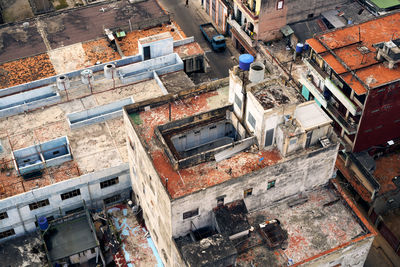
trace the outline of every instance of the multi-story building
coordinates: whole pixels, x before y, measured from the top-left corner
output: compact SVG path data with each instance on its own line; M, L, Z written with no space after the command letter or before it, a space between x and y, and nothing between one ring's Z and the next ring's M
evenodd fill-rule
M374 217L373 221L379 223L376 215L384 215L387 211L396 209L400 207L400 185L398 177L400 173L400 161L398 153L400 133L400 96L399 92L400 84L400 39L398 39L398 26L400 22L400 12L352 26L317 35L312 39L307 41L311 48L309 56L304 61L308 67L308 74L299 80L303 85L302 94L307 99L313 98L321 105L334 121L334 128L343 141L343 149L338 158L337 167L340 172L350 183L361 198L371 206L370 213ZM392 245L395 250L399 251L400 236L396 236L390 239L395 240Z
M251 73L235 67L230 71L229 81L221 80L192 89L124 107L124 116L128 145L128 153L134 198L142 210L146 225L166 266L248 266L252 265L273 266L290 264L339 265L362 266L373 240L374 231L343 193L337 182L333 182L333 188L326 187L332 175L338 149L338 143L329 118L314 101L305 102L296 90L285 86L278 76L271 75L264 79L264 66L260 63L254 63Z
M152 27L146 30L126 32L126 36L119 42L120 52L113 50L108 41L116 36L111 33L107 38L103 37L53 49L39 54L1 63L0 96L0 242L35 231L38 217L47 217L49 221L82 209L84 202L91 209L101 209L105 206L130 198L131 191L125 134L123 130L122 106L177 91L194 85L184 71L190 72L202 58L204 52L193 38L186 38L181 30L173 22ZM17 55L8 55L10 43L4 42L4 52L0 57L13 59ZM155 2L149 1L145 4L162 12ZM22 23L15 26L15 30L20 30ZM22 48L29 44L21 42ZM31 32L30 28L21 31ZM40 41L32 40L36 44ZM182 58L186 58L186 65Z
M308 1L292 0L287 1L279 0L233 0L233 5L232 13L228 20L231 27L232 39L235 47L242 51L246 51L251 54L255 55L255 48L257 40L268 41L282 37L281 28L286 25L318 16L325 11L334 9L338 6L346 3L346 0L324 1L306 0Z

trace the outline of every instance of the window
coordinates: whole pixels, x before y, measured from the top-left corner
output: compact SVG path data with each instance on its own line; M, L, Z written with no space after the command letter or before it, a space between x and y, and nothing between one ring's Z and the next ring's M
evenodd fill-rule
M197 207L197 209L183 213L183 218L184 220L198 215L199 214L199 210Z
M10 236L15 235L15 233L14 229L12 229L2 232L0 232L0 239L2 239Z
M40 201L29 204L29 206L30 210L34 210L45 206L49 205L49 200L47 199Z
M244 197L247 197L252 195L252 188L251 188L244 190Z
M103 201L105 205L113 203L119 201L121 199L121 195L119 194L117 195L115 195L108 198L105 198Z
M91 248L90 252L92 253L90 254L94 254L96 252L95 249L96 248Z
M283 9L284 3L284 2L285 1L281 0L277 2L277 10Z
M80 191L80 189L75 189L77 190L73 190L66 193L64 193L60 195L62 200L65 200L70 198L75 197L81 194Z
M8 218L8 216L7 212L1 212L0 215L0 220L2 220Z
M84 207L83 206L69 210L65 212L65 215L67 215L79 212L84 210Z
M235 93L235 103L238 107L240 110L242 107L242 101Z
M269 182L268 181L267 190L268 190L276 186L275 185L276 180L274 180Z
M114 178L104 181L100 183L100 187L101 189L114 185L119 183L119 180L117 176L116 178Z
M249 124L254 128L252 129L255 129L256 121L252 114L249 112L248 115L248 120Z
M314 16L314 14L312 12L310 15L309 13L307 17L309 18L313 18Z
M220 197L218 197L217 200L217 206L220 207L218 206L223 206L224 204L224 197L222 196Z

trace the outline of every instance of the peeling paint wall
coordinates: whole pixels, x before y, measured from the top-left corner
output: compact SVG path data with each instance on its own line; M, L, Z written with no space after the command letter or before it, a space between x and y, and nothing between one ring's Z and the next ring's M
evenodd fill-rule
M369 237L360 241L352 243L349 245L334 251L325 255L319 257L314 260L309 261L299 266L313 266L318 267L323 266L330 267L337 266L341 266L362 267L368 255L371 246L374 239L374 237Z
M174 266L173 256L176 251L174 243L172 240L171 211L170 200L169 196L156 171L145 149L141 143L133 127L128 115L124 109L124 123L126 128L127 136L128 156L130 167L132 189L135 195L136 203L140 205L143 210L143 216L145 220L147 228L151 235L157 249L163 261L163 264L167 266Z
M193 228L193 223L196 228L200 228L212 224L212 209L216 207L218 197L224 196L224 203L228 203L243 198L249 210L253 210L284 198L326 183L331 178L338 149L338 145L332 145L329 147L320 149L316 151L293 156L283 163L274 165L240 178L232 179L217 185L194 193L172 201L172 232L174 237L178 237L187 234L189 230ZM199 215L187 219L183 219L183 213L199 208ZM276 179L275 187L267 190L268 182ZM252 195L244 198L244 190L252 188Z

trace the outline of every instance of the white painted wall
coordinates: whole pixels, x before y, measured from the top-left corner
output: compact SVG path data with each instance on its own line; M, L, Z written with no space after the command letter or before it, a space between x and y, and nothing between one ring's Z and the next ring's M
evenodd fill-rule
M83 206L83 199L89 208L101 208L103 204L103 199L110 197L117 194L121 194L122 199L128 198L131 189L130 182L129 168L127 163L119 166L88 174L75 178L50 185L4 199L0 200L0 212L7 212L9 218L0 221L0 232L13 228L17 236L36 229L35 222L37 217L44 216L48 217L53 216L56 218L60 216L60 209L63 216L67 211ZM33 210L29 210L29 204L35 202L40 201L48 198L50 205ZM115 177L119 177L119 183L102 189L100 187L100 182L110 179ZM79 188L81 195L64 200L62 200L60 195ZM5 238L0 240L1 242L9 238Z

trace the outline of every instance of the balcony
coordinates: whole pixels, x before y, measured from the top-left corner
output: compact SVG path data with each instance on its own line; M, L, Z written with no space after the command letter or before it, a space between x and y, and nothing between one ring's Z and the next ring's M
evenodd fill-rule
M245 41L247 45L251 47L255 47L257 42L256 41L256 35L254 34L251 36L243 30L241 26L238 23L238 22L230 17L228 18L228 22L231 26L234 31L235 32Z
M345 118L342 115L332 104L328 103L326 110L333 119L343 128L347 135L352 135L356 133L357 131L357 124L353 124L351 123Z
M256 14L256 0L253 0L253 6L251 7L248 0L235 0L234 2L243 13L247 14L247 17L248 15L250 21L254 23L257 22L258 22L258 14Z

